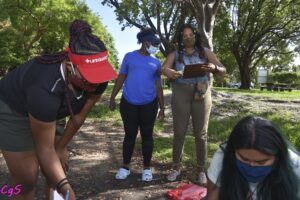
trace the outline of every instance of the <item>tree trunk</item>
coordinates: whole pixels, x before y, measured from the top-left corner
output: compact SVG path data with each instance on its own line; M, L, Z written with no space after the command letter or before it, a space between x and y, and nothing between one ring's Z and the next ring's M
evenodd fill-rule
M188 1L193 12L195 16L197 23L198 24L197 29L200 33L203 41L203 45L213 50L213 44L212 40L213 36L213 30L215 21L215 17L219 6L221 1L222 0L207 1L192 0Z
M242 60L243 61L239 62L239 69L240 73L241 83L240 89L250 89L251 85L250 67L250 59L248 58L243 58L242 56ZM244 57L246 57L245 55Z

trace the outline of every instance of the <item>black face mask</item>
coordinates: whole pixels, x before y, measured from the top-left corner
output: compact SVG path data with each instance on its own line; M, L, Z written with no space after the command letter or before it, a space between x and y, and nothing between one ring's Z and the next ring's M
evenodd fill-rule
M71 67L71 72L67 72L67 79L70 84L74 87L74 89L81 91L86 91L84 92L90 93L95 92L99 84L94 84L90 83L83 78L79 78L76 74L74 67L72 63L70 63Z
M76 90L79 90L84 91L88 93L94 92L97 88L98 84L92 84L83 79L80 78L75 75L70 75L69 77L68 75L68 80Z

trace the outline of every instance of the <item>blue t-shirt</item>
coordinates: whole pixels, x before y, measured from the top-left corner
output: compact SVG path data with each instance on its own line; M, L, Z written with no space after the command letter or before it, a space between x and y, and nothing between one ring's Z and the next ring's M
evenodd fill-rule
M125 74L126 78L124 84L123 93L123 97L130 103L134 105L143 105L149 103L155 99L157 95L156 94L156 81L160 79L160 75L159 70L160 72L161 65L159 60L151 56L145 56L140 54L138 50L134 51L126 54L121 65L120 74Z

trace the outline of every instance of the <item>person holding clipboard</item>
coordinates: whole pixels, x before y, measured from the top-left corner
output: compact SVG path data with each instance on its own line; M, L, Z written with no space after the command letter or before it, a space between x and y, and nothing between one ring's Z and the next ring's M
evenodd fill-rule
M193 132L195 137L198 172L197 179L200 185L205 185L207 180L204 167L206 162L207 152L207 132L208 124L212 103L211 96L212 74L223 75L227 72L225 68L212 51L202 46L200 35L192 25L185 24L178 31L177 36L178 50L170 53L167 57L162 68L161 73L174 81L172 83L172 98L171 103L173 118L173 128L174 132L173 147L173 169L167 178L170 181L175 181L181 173L181 165L180 165L184 141L190 116L192 117Z

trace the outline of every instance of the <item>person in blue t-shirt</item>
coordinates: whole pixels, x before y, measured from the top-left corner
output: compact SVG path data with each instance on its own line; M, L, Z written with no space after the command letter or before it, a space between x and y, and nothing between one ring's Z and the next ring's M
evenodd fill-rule
M160 109L158 117L162 119L164 118L164 103L160 75L161 65L159 60L150 55L155 53L159 50L160 40L155 34L155 31L151 29L146 29L137 34L138 43L142 44L141 48L132 52L127 53L124 58L121 67L120 72L113 89L110 99L110 109L114 110L116 106L115 98L124 83L123 93L120 104L120 111L124 126L125 134L123 145L123 166L118 171L116 175L116 179L126 179L130 173L130 164L137 134L139 128L142 138L142 150L144 162L144 166L142 174L142 181L152 181L152 172L150 166L153 149L153 130L154 124L158 110L158 104L159 102Z

